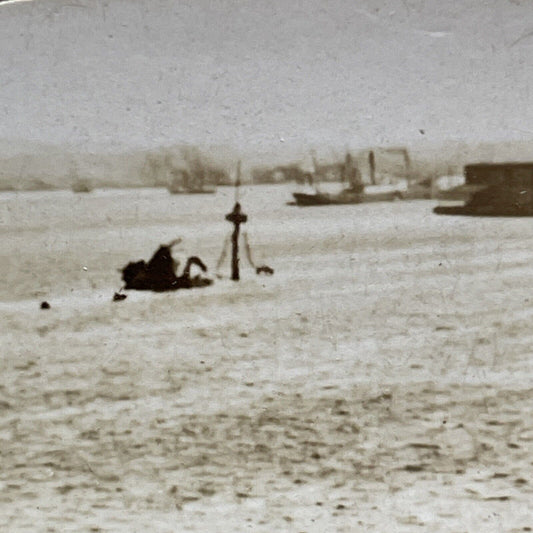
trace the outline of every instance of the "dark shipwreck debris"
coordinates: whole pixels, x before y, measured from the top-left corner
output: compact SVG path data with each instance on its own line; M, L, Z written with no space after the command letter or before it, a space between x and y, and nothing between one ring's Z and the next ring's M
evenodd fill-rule
M122 279L125 283L125 290L145 290L157 292L163 292L186 289L206 287L212 284L212 280L201 275L191 276L190 271L193 264L197 266L205 273L207 268L200 258L193 256L188 258L184 269L181 275L176 274L179 263L174 260L171 253L172 247L181 241L176 240L166 245L161 245L147 264L144 260L128 263L122 270Z
M268 275L270 276L274 274L274 270L270 267L266 265L262 265L264 266L256 267L256 272L258 275L264 273L262 274Z
M127 298L127 295L119 292L115 292L113 296L113 301L121 301Z

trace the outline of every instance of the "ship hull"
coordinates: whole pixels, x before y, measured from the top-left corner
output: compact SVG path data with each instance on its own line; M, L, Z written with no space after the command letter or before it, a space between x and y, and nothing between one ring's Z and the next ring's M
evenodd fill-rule
M374 193L370 194L366 193L357 193L344 191L338 194L316 193L312 194L306 193L293 193L293 195L296 205L304 207L306 206L339 205L356 204L372 202L393 201L397 199L401 199L403 195L398 191L390 191Z
M187 195L194 194L214 194L217 190L214 188L190 189L174 189L169 187L168 189L171 194L184 194L182 195L189 194Z
M472 216L495 217L529 217L533 216L533 207L513 207L503 208L499 206L488 205L482 206L474 206L463 205L459 206L438 206L434 208L433 212L440 215Z
M512 217L533 216L533 189L522 187L511 187L498 184L496 185L487 187L473 194L468 202L459 206L439 206L434 209L435 214L450 215L477 216Z

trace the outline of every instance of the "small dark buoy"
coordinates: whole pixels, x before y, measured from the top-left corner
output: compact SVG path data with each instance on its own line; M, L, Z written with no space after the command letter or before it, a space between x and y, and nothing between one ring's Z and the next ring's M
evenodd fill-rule
M274 270L270 267L266 265L262 265L264 266L257 267L256 270L256 274L260 274L263 273L270 276L274 274Z
M128 295L116 292L115 292L113 297L113 301L121 301L127 298L127 296Z
M47 301L43 301L40 306L41 309L50 309L51 307L49 303Z

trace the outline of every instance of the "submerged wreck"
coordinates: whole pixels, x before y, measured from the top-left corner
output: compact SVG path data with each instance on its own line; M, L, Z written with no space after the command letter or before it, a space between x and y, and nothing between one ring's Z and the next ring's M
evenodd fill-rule
M460 190L470 192L463 205L442 205L434 208L435 214L452 215L481 216L533 216L533 162L525 163L489 163L471 164L464 167L465 184Z
M166 245L161 245L147 263L143 260L129 263L121 269L122 279L125 283L124 290L144 290L158 292L174 291L180 289L186 289L206 287L212 284L212 280L201 275L191 276L190 272L193 265L198 266L202 272L206 272L207 268L200 258L193 256L188 258L181 275L176 275L179 264L172 256L172 247L182 241L175 240Z
M172 256L172 248L181 242L181 239L175 239L168 244L160 246L148 262L142 261L130 262L120 270L125 285L113 297L113 301L123 301L127 296L121 293L122 289L129 290L140 290L158 292L165 292L183 289L202 288L213 284L213 280L201 275L191 276L191 267L195 264L203 273L207 272L207 268L201 259L195 255L188 258L181 275L176 274L179 264ZM232 255L231 264L232 270L231 279L238 282L240 278L239 269L239 243L240 225L246 223L248 216L242 212L240 203L236 201L232 212L226 215L225 219L233 224L234 228L231 236L232 248ZM257 266L252 262L250 247L245 234L245 248L249 264L254 267L257 275L264 274L269 276L274 274L274 270L266 264ZM227 239L217 266L217 270L221 265L226 255ZM236 198L238 198L238 183L237 181Z

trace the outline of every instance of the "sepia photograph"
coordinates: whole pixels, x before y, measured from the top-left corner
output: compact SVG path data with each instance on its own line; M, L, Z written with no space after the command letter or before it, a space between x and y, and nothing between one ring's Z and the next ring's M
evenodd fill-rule
M518 533L533 529L533 3L519 0L0 0L0 531L11 533L360 533Z

